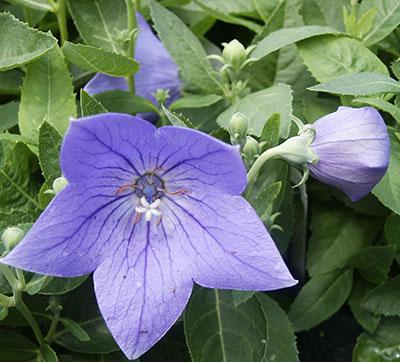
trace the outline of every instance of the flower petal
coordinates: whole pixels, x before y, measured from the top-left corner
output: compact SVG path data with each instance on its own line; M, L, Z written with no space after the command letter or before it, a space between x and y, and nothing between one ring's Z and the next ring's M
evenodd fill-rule
M110 257L101 264L94 274L95 291L100 309L107 324L118 344L130 360L138 357L150 348L163 336L179 317L188 301L192 289L193 283L185 265L187 261L174 252L161 228L155 224L141 221L137 226L134 235L126 235L123 243L118 247Z
M163 216L162 224L165 225L171 243L177 244L186 255L186 259L191 261L193 280L203 286L212 288L250 290L271 290L288 287L296 284L284 263L280 254L264 226L252 208L245 199L239 196L226 195L211 189L200 194L196 192L180 197L168 197L168 201L164 201Z
M160 141L160 151L158 165L163 171L158 175L165 180L168 188L172 186L173 190L180 189L193 189L215 187L221 189L226 193L239 194L243 192L247 183L246 171L242 160L240 156L239 147L234 147L205 134L201 132L187 128L173 127L163 127L159 129Z
M90 179L100 177L104 179L114 180L115 183L121 185L132 182L132 178L144 172L150 164L150 160L144 154L150 154L155 145L156 128L149 123L139 118L124 114L112 113L106 113L79 119L72 122L63 143L61 154L61 166L64 176L71 182L85 182Z
M113 243L117 242L120 238L120 231L127 225L132 225L134 213L132 203L129 199L132 195L128 193L119 196L115 195L115 186L103 184L93 185L69 185L56 196L25 237L1 262L15 267L37 273L66 277L83 275L94 271L99 264L102 257Z
M135 59L139 62L140 66L139 70L135 75L135 80L136 94L149 99L156 103L156 101L153 95L159 88L170 90L170 97L166 103L168 105L178 98L180 94L181 82L179 78L179 70L169 54L160 41L155 35L141 14L137 14L137 18L140 31L137 39L135 51ZM128 90L127 84L124 78L113 77L102 74L96 74L86 85L84 88L89 94L96 94L111 90Z
M320 119L314 123L317 132L312 147L319 157L319 162L315 165L310 165L311 174L319 180L342 190L354 201L366 196L385 174L389 162L390 146L386 125L378 112L371 107L356 108L346 107L340 107L337 111Z

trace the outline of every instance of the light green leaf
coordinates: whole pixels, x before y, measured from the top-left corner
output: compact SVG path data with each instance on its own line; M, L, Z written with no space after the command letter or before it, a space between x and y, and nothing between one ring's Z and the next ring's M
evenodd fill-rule
M173 126L184 127L195 128L193 124L191 123L189 119L185 118L182 114L178 115L178 114L173 112L168 109L163 105L162 104L162 109L166 117L171 123Z
M268 335L267 353L265 357L265 361L284 362L297 362L299 361L295 337L292 326L285 312L281 308L278 303L271 298L264 294L258 293L255 296L260 303L266 319L267 319Z
M0 132L7 130L17 125L18 124L18 120L19 102L12 101L4 104L0 105Z
M237 102L220 115L217 119L217 123L221 126L226 128L230 120L234 113L239 112L243 113L247 117L249 124L249 128L255 135L260 136L265 123L274 113L279 113L281 117L281 123L280 134L282 138L286 138L288 136L291 124L290 118L292 111L291 102L292 104L292 96L290 87L284 84L280 84L248 95Z
M389 75L387 68L383 62L360 42L354 39L342 36L325 35L304 40L298 43L298 48L301 56L305 64L316 79L322 83L344 75L362 72L366 72L381 73Z
M186 309L184 318L186 339L193 362L207 361L252 362L258 362L262 360L267 346L267 330L266 321L257 299L253 298L235 308L230 291L226 291L198 288L194 292Z
M158 114L159 110L151 101L143 97L137 96L127 91L122 91L116 90L114 91L108 91L94 95L93 98L99 102L106 110L110 112L114 112L132 114L140 113L145 112L153 112Z
M41 32L35 29L31 28L26 24L22 22L9 13L0 13L0 43L2 44L0 48L0 71L4 71L8 69L15 68L30 62L43 55L56 45L57 39L49 34Z
M10 330L0 329L0 361L25 361L28 359L37 357L37 348L30 340L23 336Z
M364 36L363 41L368 47L378 42L383 39L391 33L400 23L400 0L382 0L378 1L374 0L363 0L360 7L360 12L362 13L371 8L375 7L377 11L374 24L372 29L369 33Z
M380 223L372 218L365 216L360 216L346 209L333 209L326 208L322 209L317 209L313 212L311 226L312 234L309 243L309 247L307 259L307 269L311 275L322 274L344 266L348 263L351 257L359 252L364 247L371 243L379 229Z
M361 96L382 93L400 93L400 83L381 73L375 73L363 72L343 76L336 78L324 83L308 88L309 90L323 92L347 95Z
M280 115L279 113L276 113L272 114L263 127L260 137L260 144L262 141L263 145L263 150L271 148L275 146L279 143L280 127Z
M394 133L394 131L389 128L389 133L391 144L391 153L389 167L384 177L372 191L372 192L383 204L394 212L400 215L400 133Z
M20 5L25 6L29 8L44 12L50 11L54 11L48 0L10 0L11 3L14 3Z
M343 17L343 7L348 6L349 2L348 0L337 0L333 1L319 0L304 0L303 3L302 16L303 14L304 22L308 25L322 25L329 26L336 29L340 30L344 30Z
M176 62L181 70L183 78L191 82L202 90L212 93L221 93L223 87L216 78L210 63L206 58L207 55L201 44L197 38L177 16L157 3L151 2L151 11L156 30L164 45Z
M115 53L83 44L75 44L70 42L66 42L62 49L67 60L72 63L83 69L95 72L102 73L112 76L119 77L128 77L138 71L139 67L137 62L121 54Z
M400 126L400 109L391 103L381 98L375 97L360 97L352 100L352 102L358 105L363 104L371 105L372 106L390 114L397 122Z
M295 331L300 331L307 330L317 325L327 319L340 309L347 299L351 289L353 277L351 270L335 270L328 273L314 276L305 284L296 297L289 312L289 318L293 324Z
M99 114L103 113L107 113L107 111L104 107L99 101L92 97L85 91L81 88L80 97L80 103L81 113L82 117Z
M28 293L30 295L34 295L38 293L46 284L50 282L52 277L44 275L36 274L33 275L33 276L26 285L24 289L24 291Z
M309 25L311 26L306 26L291 28L280 29L273 32L269 34L257 44L256 48L252 51L250 56L253 58L260 59L270 54L275 51L287 46L308 38L320 35L327 34L340 34L337 30L327 27L323 26Z
M75 24L84 41L89 45L118 53L123 53L123 46L127 34L123 35L127 28L127 14L125 0L87 0L83 1L79 0L68 0L68 6Z
M72 79L64 60L60 49L56 47L41 58L27 66L26 76L23 84L19 117L19 126L22 135L37 143L39 135L39 128L42 123L46 121L52 126L63 136L68 127L70 117L76 117L76 112L75 97L73 92Z
M208 95L190 95L180 98L168 107L172 110L188 108L200 108L207 107L213 105L223 99L221 95L210 94Z
M357 344L353 352L352 362L386 362L390 361L395 362L399 360L400 348L400 318L384 318L374 333L369 333L365 332L358 337Z
M58 362L58 358L56 353L55 352L50 346L46 344L42 344L40 347L40 354L43 360L43 362Z
M60 321L69 332L82 342L90 341L90 337L84 329L76 322L70 319L66 318L62 318Z
M394 246L373 246L362 249L349 260L349 265L355 267L365 279L372 283L376 284L380 284L386 279L395 255L396 249Z
M85 282L88 276L81 276L79 277L69 278L53 277L51 281L47 284L40 290L40 294L45 295L62 295L67 293L75 289Z
M50 185L52 184L55 179L61 176L61 172L59 158L60 151L62 140L62 138L55 128L45 121L41 126L39 130L39 142L38 153L39 161L43 174Z
M371 312L378 315L391 316L400 316L400 276L388 280L384 283L371 291L364 300L361 306Z

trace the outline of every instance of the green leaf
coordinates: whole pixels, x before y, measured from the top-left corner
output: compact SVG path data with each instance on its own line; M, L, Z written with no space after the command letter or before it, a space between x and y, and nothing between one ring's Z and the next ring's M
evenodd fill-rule
M19 117L19 126L22 135L30 139L35 143L38 143L39 129L40 125L45 121L52 125L62 136L68 128L70 117L76 117L76 112L75 97L73 92L72 79L59 48L55 48L41 58L27 66L26 76L23 84Z
M33 276L26 285L24 289L29 295L34 295L38 293L45 285L51 281L52 277L44 275L34 274Z
M251 291L244 291L234 290L230 293L232 293L232 300L235 307L237 307L241 304L245 303L246 302L255 295L255 292Z
M62 295L67 293L75 289L85 282L88 276L79 276L81 277L67 278L57 277L53 277L51 281L40 290L40 294L47 295Z
M270 54L275 51L302 40L316 36L320 35L329 34L340 34L337 30L328 27L322 26L310 25L312 26L306 26L291 28L280 29L273 32L269 34L258 43L255 48L250 55L253 58L260 59Z
M274 201L278 198L282 188L282 181L278 181L271 184L264 184L263 187L256 191L256 195L254 196L254 200L252 203L258 215L261 217L268 211L272 209Z
M381 73L372 73L364 72L354 74L346 75L312 87L308 88L309 90L323 92L345 95L350 95L361 96L382 93L400 93L400 83Z
M364 247L371 243L379 229L380 223L375 219L365 216L360 216L346 209L334 209L324 208L323 210L319 209L315 209L312 215L311 227L312 233L309 243L309 247L307 259L307 269L311 275L322 274L344 266L348 263L351 257L359 252Z
M279 113L281 117L280 134L281 138L286 138L288 136L291 124L290 118L292 111L291 102L292 104L292 96L290 87L284 84L280 84L248 95L237 102L220 115L217 119L217 123L221 126L227 128L230 120L234 113L239 112L243 113L248 118L250 132L254 134L259 137L265 124L265 120L270 118L275 113Z
M400 346L400 320L397 318L384 318L374 333L364 333L360 335L357 341L357 344L353 352L353 362L383 362L392 361L394 362L399 360Z
M207 361L252 362L261 361L266 349L267 337L267 330L266 321L257 299L253 298L235 308L230 291L226 291L198 288L194 292L186 309L184 318L186 339L193 362Z
M286 362L295 362L299 361L295 337L292 326L285 312L281 308L277 302L265 294L257 293L256 298L260 303L266 319L267 319L268 333L268 340L267 353L265 357L265 361Z
M348 5L348 0L336 0L331 2L324 0L304 0L303 3L302 13L304 21L307 25L315 24L316 25L325 25L340 30L344 30L343 17L343 7Z
M28 7L28 8L44 12L51 11L53 11L53 7L50 4L48 0L10 0L10 2L20 5Z
M40 347L40 354L42 358L43 362L58 362L58 358L56 353L50 346L46 344L42 344Z
M38 154L40 166L45 177L49 184L52 184L55 179L61 176L61 170L59 162L59 157L62 140L62 138L55 128L45 121L41 126L39 130L39 141Z
M81 88L80 95L80 101L81 113L82 117L99 114L103 113L107 113L107 111L99 101L92 97L85 91Z
M20 143L13 144L9 142L3 141L0 145L0 207L7 210L18 209L32 210L39 209L39 205L35 195L38 190L38 185L32 174L35 170L36 161L33 155L24 144Z
M72 320L67 318L62 318L60 321L67 330L74 336L82 342L90 341L90 337L87 333L79 324Z
M269 118L263 127L260 137L260 142L264 143L263 144L263 150L265 150L276 146L279 142L280 128L280 123L281 119L279 113L273 113Z
M18 124L18 120L19 102L13 102L15 101L11 102L0 105L0 132L2 132L17 125Z
M66 42L62 49L67 60L72 63L83 69L95 72L102 73L112 76L119 77L127 77L132 75L138 71L139 67L137 62L123 55L86 45L80 44L75 44L70 42Z
M200 108L207 107L213 105L223 99L223 97L219 95L213 94L207 95L190 95L180 98L168 107L172 110L188 108Z
M169 121L170 121L173 126L186 127L191 128L195 128L193 124L191 123L189 119L185 118L182 114L179 115L169 110L163 105L162 104L162 109L165 115Z
M370 332L374 331L378 325L381 319L381 317L373 314L362 308L361 304L366 296L375 286L369 283L361 278L355 278L353 283L353 287L348 302L352 312L355 318L360 325L366 330Z
M118 90L114 91L109 91L97 94L92 97L101 103L105 109L110 112L115 112L131 114L150 112L158 113L158 108L149 100L145 98L138 96L134 95L127 91L121 91Z
M396 259L400 264L400 253L399 255L400 247L400 215L397 215L393 213L387 218L385 223L384 230L385 236L389 244L394 246L395 247L397 251L397 255Z
M377 10L374 24L372 29L369 33L364 36L363 41L368 47L378 42L383 39L387 36L394 30L395 30L400 23L400 0L383 0L379 1L371 0L365 0L361 3L360 10L360 14L373 7Z
M37 348L30 340L23 336L19 334L9 330L0 329L0 360L5 362L12 361L25 361L28 359L37 357Z
M151 11L156 30L166 48L180 68L183 78L191 82L198 87L203 90L210 93L221 93L223 87L215 77L213 68L211 66L210 62L206 59L207 55L201 44L197 38L177 16L157 3L151 2Z
M4 71L13 68L15 68L30 62L43 55L56 45L57 39L49 34L41 32L35 29L31 28L27 25L19 20L9 13L0 13L0 25L1 43L2 45L0 49L0 71Z
M361 250L356 254L349 260L349 264L358 270L363 277L370 282L376 284L380 284L386 279L395 255L396 249L394 246L371 246Z
M391 129L389 129L389 133L391 146L391 151L389 167L385 175L381 181L375 187L372 192L383 204L394 212L400 215L400 133L396 133Z
M362 304L362 307L373 313L378 315L391 316L400 316L400 276L391 279L386 281L386 282L372 290L367 296Z
M320 82L326 82L330 80L344 75L362 72L366 72L381 73L389 75L387 68L378 57L369 50L360 42L356 40L341 36L325 35L304 40L298 43L298 48L301 56L305 64L315 78Z
M391 103L381 98L373 97L360 97L352 100L352 102L359 105L360 104L365 104L370 105L381 110L390 114L397 122L400 126L400 109Z
M317 325L327 319L340 309L347 299L350 293L353 279L353 275L352 270L335 270L325 274L320 274L313 277L305 284L296 297L289 311L289 318L293 324L295 332L300 331L307 330Z
M15 69L4 72L0 72L0 95L4 94L9 95L16 95L20 94L20 88L22 84L22 78L23 74L20 70L16 69Z
M123 53L123 46L128 34L124 35L127 28L127 14L125 0L114 0L111 2L108 0L67 0L68 6L75 24L84 41L89 45L118 53Z

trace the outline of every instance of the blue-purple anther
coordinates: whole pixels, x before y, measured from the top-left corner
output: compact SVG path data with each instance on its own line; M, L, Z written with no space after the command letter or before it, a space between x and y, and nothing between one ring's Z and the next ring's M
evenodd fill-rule
M61 150L61 167L68 184L53 200L21 242L1 261L6 264L37 273L66 277L78 276L94 272L94 285L99 307L112 334L128 358L137 358L157 342L177 320L188 301L195 282L205 287L246 290L270 290L288 287L296 283L289 272L264 225L248 202L240 196L246 187L246 171L237 146L230 146L212 137L195 130L170 126L157 128L148 122L137 117L121 114L107 113L72 121Z
M150 99L153 103L157 104L156 100L154 96L158 89L169 90L169 97L166 102L167 106L180 96L182 84L179 75L179 71L178 67L160 41L155 35L150 27L141 14L137 13L137 19L139 31L136 42L135 53L135 59L139 64L139 70L135 75L135 91L137 95ZM92 95L112 90L128 90L126 78L114 77L98 73L84 87L85 91Z

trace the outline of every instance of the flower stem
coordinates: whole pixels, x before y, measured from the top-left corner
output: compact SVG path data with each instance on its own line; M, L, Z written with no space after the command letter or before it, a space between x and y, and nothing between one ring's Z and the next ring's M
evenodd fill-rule
M275 148L271 148L265 151L259 156L251 167L247 174L247 179L249 184L250 184L254 183L262 166L264 165L264 163L271 159L276 157L278 154L277 150Z
M138 3L134 0L125 0L126 5L127 9L128 21L128 33L130 38L128 48L128 57L133 59L135 55L135 36L134 31L137 27L136 15L136 11ZM130 75L132 76L127 77L128 88L131 93L135 95L135 80L134 75Z
M66 11L66 7L65 0L58 0L53 9L56 15L59 28L60 32L61 41L61 45L63 45L68 39L68 31L67 24Z
M42 344L44 341L42 333L38 324L31 312L24 302L22 298L23 289L25 288L25 280L22 270L16 269L17 278L10 267L0 263L0 271L4 276L10 284L13 290L13 303L12 303L23 316L31 327L37 340L39 344Z
M54 336L56 332L58 324L60 319L59 313L60 312L56 313L52 319L48 332L45 338L43 339L49 344L51 344L53 342Z

